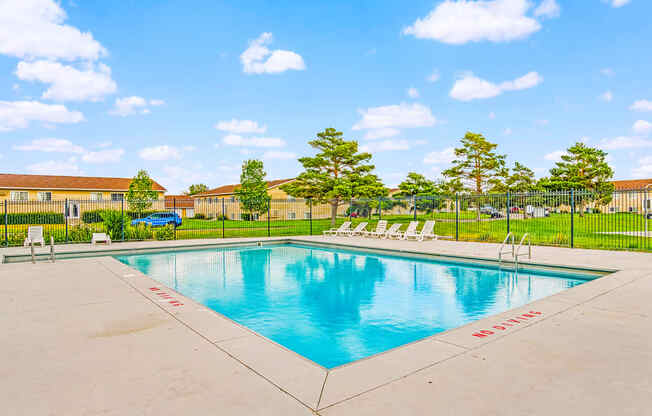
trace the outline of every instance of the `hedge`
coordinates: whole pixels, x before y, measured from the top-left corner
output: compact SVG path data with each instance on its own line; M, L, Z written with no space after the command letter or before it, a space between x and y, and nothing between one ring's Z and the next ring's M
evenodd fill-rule
M26 224L65 224L65 219L63 213L47 212L35 212L31 213L11 213L7 214L7 222L9 225Z
M108 210L99 209L95 210L91 210L83 212L81 217L83 222L88 224L95 223L103 222L101 214ZM129 219L143 218L160 211L150 210L139 213L133 211L125 211L124 213L126 217L129 217ZM120 211L114 210L118 212Z

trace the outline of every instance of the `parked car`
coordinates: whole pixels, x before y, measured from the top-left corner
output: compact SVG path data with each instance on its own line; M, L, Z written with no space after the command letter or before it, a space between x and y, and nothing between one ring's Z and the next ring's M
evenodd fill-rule
M480 213L483 214L490 215L495 211L496 211L493 207L489 205L486 205L480 208Z
M492 210L492 211L487 214L490 215L491 218L502 218L503 216L503 214L499 211L495 209Z
M147 217L139 219L135 219L131 221L131 225L144 224L148 225L152 227L159 227L168 225L172 225L181 226L182 222L181 217L177 214L173 212L161 212L152 214Z
M518 213L520 212L520 208L515 206L514 206L510 208L510 213Z

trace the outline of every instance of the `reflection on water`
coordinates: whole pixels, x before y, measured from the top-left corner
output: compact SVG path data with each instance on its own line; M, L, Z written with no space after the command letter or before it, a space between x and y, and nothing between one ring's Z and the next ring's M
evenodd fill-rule
M119 260L134 267L156 280L308 358L326 367L330 368L390 349L538 299L585 282L581 280L542 274L515 273L487 268L336 250L289 245L263 247L227 248L170 253L118 256Z

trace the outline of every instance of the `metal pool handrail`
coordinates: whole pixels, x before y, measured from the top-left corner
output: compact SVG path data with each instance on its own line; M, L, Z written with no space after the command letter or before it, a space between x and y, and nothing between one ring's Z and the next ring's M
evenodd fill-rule
M516 251L514 257L516 264L516 269L518 269L518 260L520 255L526 253L520 253L521 248L526 240L527 238L528 251L527 253L529 261L531 258L531 254L532 252L531 247L531 243L530 238L528 233L525 233L520 241L519 245L517 246Z
M499 250L498 256L499 262L499 267L502 261L502 255L510 252L510 250L503 250L506 244L508 244L508 239L509 241L511 237L511 246L512 244L511 250L512 258L514 258L515 252L515 247L514 234L510 231L505 238Z

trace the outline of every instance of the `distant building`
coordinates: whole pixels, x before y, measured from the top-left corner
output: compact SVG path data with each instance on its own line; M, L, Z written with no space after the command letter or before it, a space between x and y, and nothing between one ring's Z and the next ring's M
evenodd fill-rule
M195 206L195 201L192 196L184 195L165 195L165 199L164 206L166 210L173 211L177 213L180 217L185 218L192 218L195 214L194 210Z

